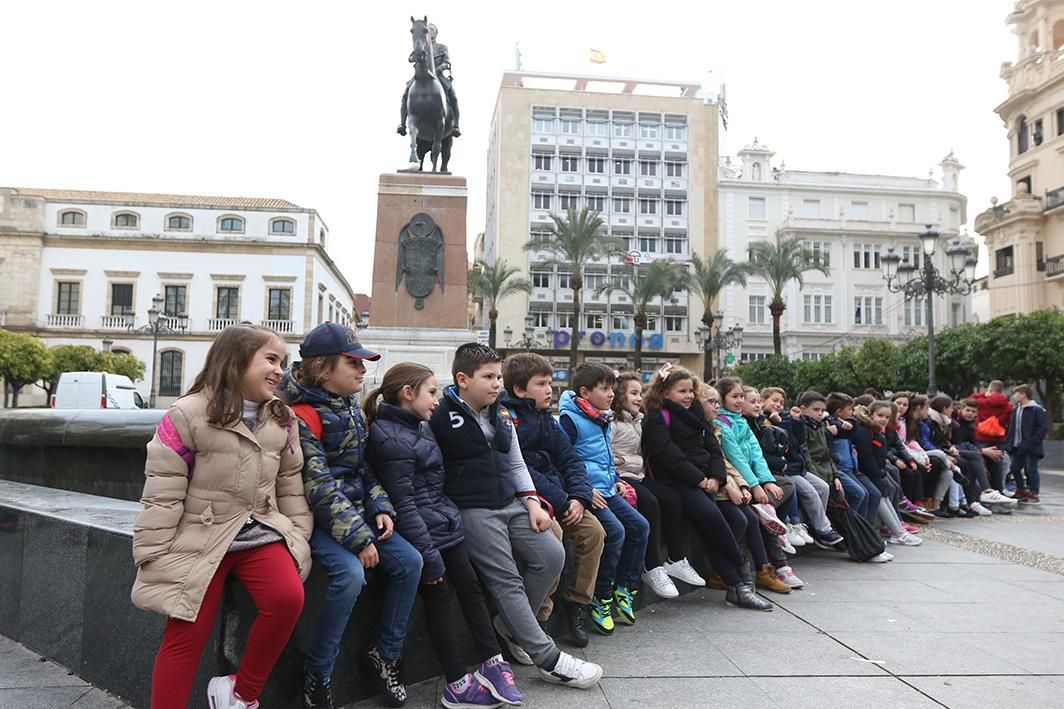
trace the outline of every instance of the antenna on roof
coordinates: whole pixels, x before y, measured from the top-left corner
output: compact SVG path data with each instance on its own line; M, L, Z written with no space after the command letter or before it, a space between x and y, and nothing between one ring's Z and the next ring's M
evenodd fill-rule
M515 66L515 71L521 71L522 67L522 55L519 42L515 42L514 52Z

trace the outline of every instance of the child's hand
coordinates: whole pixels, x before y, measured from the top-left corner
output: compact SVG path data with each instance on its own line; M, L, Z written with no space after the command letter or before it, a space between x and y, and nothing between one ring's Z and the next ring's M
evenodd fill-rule
M703 478L703 480L699 482L698 487L708 494L715 495L720 488L720 485L718 480L714 478Z
M541 533L551 528L551 519L549 514L542 507L538 500L532 498L529 507L529 518L532 529L537 533Z
M593 489L592 494L592 509L606 509L608 505L605 499L597 489Z
M896 467L901 470L903 470L907 467L905 462L901 459L897 459L895 462Z
M833 482L835 489L839 492L843 492L843 487L842 482L840 478L835 478Z
M841 420L840 423L843 429L848 431L853 429L853 424L846 420Z
M585 510L584 504L579 500L570 498L567 508L562 520L565 524L570 526L578 524L582 520Z
M826 429L835 437L838 433L838 428L834 424L826 424Z
M725 491L731 503L737 506L743 504L743 496L741 491L736 488L733 484L727 484L725 487Z
M750 503L752 496L749 489L745 487L740 489L741 497L741 504L745 505Z
M376 515L375 520L377 524L377 537L379 541L385 541L392 535L394 528L394 522L389 514L381 514Z
M781 423L782 419L779 412L773 412L767 417L771 422L777 424Z
M765 483L764 487L763 489L774 498L778 501L783 499L784 493L780 487L774 483Z
M799 406L794 406L790 408L790 413L793 418L799 418L801 415L801 410Z
M424 581L424 585L433 586L441 584L444 580L444 576L441 576L435 579Z
M751 490L752 496L755 501L760 504L768 504L769 500L764 488L760 485L756 485Z
M375 546L373 543L369 544L360 551L357 556L364 569L370 569L376 567L379 562L379 557Z

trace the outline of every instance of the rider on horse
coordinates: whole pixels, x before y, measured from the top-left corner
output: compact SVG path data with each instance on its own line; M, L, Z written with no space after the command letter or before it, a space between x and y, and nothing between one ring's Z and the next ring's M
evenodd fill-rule
M434 24L428 24L429 36L433 46L434 60L437 76L447 96L448 106L452 119L451 137L460 137L458 101L453 88L453 77L451 73L451 65L447 46L436 42L438 30ZM403 94L401 105L401 121L397 129L398 134L406 136L407 132L406 124L407 120L407 102L409 91L415 79L410 79Z

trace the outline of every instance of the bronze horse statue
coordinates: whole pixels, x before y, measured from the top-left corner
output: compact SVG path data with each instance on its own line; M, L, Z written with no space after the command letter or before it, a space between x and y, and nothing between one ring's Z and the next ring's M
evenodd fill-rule
M431 152L432 172L447 174L453 137L454 120L448 105L447 92L437 73L434 57L435 51L429 32L427 16L420 21L411 16L413 48L408 60L414 65L414 78L409 88L406 105L407 113L406 128L410 138L410 171L423 171L423 157Z

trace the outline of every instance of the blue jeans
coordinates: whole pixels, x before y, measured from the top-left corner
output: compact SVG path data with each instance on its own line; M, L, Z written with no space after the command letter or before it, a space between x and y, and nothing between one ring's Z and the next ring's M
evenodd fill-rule
M846 473L839 471L839 477L842 483L846 498L851 508L863 517L872 525L874 529L878 529L877 518L880 500L883 496L869 478L860 472Z
M592 513L598 519L606 533L605 541L596 582L595 595L599 598L611 598L614 584L633 588L641 573L649 534L649 523L619 494L606 499L608 507L604 509L593 509Z
M310 542L313 559L323 567L329 576L330 582L322 602L320 616L314 638L308 650L306 664L308 671L327 675L331 673L338 653L341 640L354 606L366 582L365 571L356 555L333 539L331 535L320 527L315 527ZM400 659L405 639L407 621L417 592L423 563L420 553L398 534L394 532L388 540L375 542L379 557L378 574L382 572L389 579L377 635L377 647L384 660L393 661Z
M1011 457L1010 470L1016 482L1017 490L1027 489L1034 494L1039 494L1040 486L1039 459L1034 456L1018 452L1014 452Z

